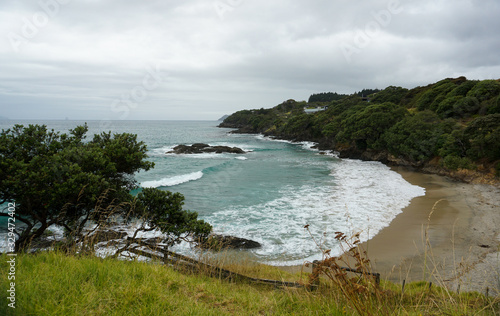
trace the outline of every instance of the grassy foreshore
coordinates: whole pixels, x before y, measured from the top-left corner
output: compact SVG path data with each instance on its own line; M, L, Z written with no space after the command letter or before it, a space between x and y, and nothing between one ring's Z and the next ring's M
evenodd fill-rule
M20 254L16 259L15 309L9 307L5 295L0 306L0 314L5 315L175 315L357 315L349 297L344 296L336 287L323 280L316 292L305 289L276 288L272 286L230 281L215 277L178 271L160 264L125 261L92 257L77 257L55 252L42 252L35 255ZM403 294L399 285L383 281L376 297L369 295L363 303L367 313L374 315L470 315L495 315L498 311L498 301L479 294L463 293L459 295L435 286L431 288L424 282L408 284ZM271 267L255 267L245 272L268 277L295 279L299 277ZM7 256L2 254L0 264L1 272L8 271ZM2 273L0 284L4 290L9 286L6 274Z

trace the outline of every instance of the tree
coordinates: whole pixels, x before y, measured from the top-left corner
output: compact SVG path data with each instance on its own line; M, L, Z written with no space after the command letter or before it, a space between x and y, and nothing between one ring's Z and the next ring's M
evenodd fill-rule
M16 225L18 237L15 244L17 251L25 248L33 238L40 237L48 227L55 224L63 226L67 234L76 240L81 236L83 228L88 221L102 221L107 219L111 213L103 210L111 209L101 205L114 205L112 214L125 214L130 211L127 206L133 199L129 191L138 187L133 174L141 170L148 170L155 165L147 160L147 149L144 143L136 140L138 136L126 133L120 134L103 133L96 135L89 141L85 140L88 129L87 125L77 127L66 134L47 130L47 126L33 125L25 126L17 125L10 129L1 131L0 138L0 203L15 202L16 206L15 219L25 225ZM0 216L9 216L5 213L0 213Z
M379 104L374 104L367 106L362 110L352 111L346 118L342 120L341 124L343 128L342 132L335 137L338 142L354 142L357 148L361 150L372 149L378 149L378 142L381 135L399 121L407 114L407 110L400 106L390 102Z
M407 89L400 87L392 86L390 86L385 89L381 91L377 92L377 93L372 99L372 103L380 103L391 102L396 104L400 104L401 101L408 92L408 89Z
M135 241L137 236L140 232L146 232L156 230L160 231L163 235L160 241L169 247L188 239L188 237L193 237L198 241L203 241L208 237L212 230L212 226L202 220L198 220L196 212L187 211L182 208L184 197L181 193L173 193L169 191L164 191L154 188L144 188L137 196L131 208L129 215L125 220L140 219L140 226L136 229L134 235L119 249L115 252L115 256L133 247Z
M414 115L407 116L385 132L382 138L389 152L395 155L409 160L413 163L418 165L432 158L436 153L442 141L443 132L444 127L439 118L436 114L430 111L418 112Z
M467 155L474 159L480 159L485 158L491 161L495 161L500 159L500 114L492 114L476 118L470 122L464 131L464 135L468 138L470 145L470 149L467 151Z

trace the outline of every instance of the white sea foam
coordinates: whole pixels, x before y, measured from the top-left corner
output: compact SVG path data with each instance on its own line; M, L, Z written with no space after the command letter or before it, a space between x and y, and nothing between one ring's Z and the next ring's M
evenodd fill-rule
M173 186L177 185L191 181L194 181L203 178L203 174L202 170L197 172L189 173L190 174L178 175L174 176L165 178L158 180L154 180L142 182L141 185L144 188L155 188L160 187Z
M293 144L294 142L287 140L276 138L268 136L263 135L261 134L257 134L259 135L255 135L255 139L256 138L260 140L264 140L277 142L288 143Z
M171 146L165 146L157 148L150 150L149 155L152 156L163 156L168 155L167 152L169 152L173 150L173 148L177 145L173 145Z
M332 254L339 254L341 250L334 240L334 232L340 231L350 235L360 232L362 241L368 240L389 224L402 209L407 206L412 198L426 194L424 189L406 182L401 176L381 163L352 160L343 160L332 164L332 177L330 185L319 187L307 185L300 188L286 187L282 190L282 197L262 204L241 208L228 208L208 216L206 220L214 225L217 230L258 241L263 244L263 248L256 250L255 253L268 263L278 265L292 265L321 258L321 253L304 226L309 224L309 229L314 238L327 249L332 249Z
M317 151L319 150L316 148L312 148L314 147L318 144L314 142L309 142L305 141L303 142L299 142L298 144L302 145L303 148L308 150Z
M318 143L307 141L295 142L293 141L276 138L271 137L262 135L263 134L260 134L255 136L257 139L270 141L284 143L299 145L300 145L305 149L313 151L318 151L318 149L314 148L317 144Z

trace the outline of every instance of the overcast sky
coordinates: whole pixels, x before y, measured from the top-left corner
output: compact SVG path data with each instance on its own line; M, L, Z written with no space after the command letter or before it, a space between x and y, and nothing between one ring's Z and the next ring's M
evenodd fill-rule
M307 100L311 93L326 92L353 93L364 88L383 88L393 85L409 88L463 75L470 79L500 79L500 1L496 0L308 0L147 0L46 0L34 1L1 0L0 8L0 116L16 119L165 119L215 119L242 109L273 107L286 99Z

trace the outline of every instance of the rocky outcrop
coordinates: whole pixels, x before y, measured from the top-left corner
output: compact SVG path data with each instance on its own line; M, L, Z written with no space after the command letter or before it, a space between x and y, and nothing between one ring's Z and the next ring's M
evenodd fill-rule
M174 147L172 151L167 152L167 154L190 154L213 153L224 153L243 154L246 152L240 148L236 147L222 146L211 146L207 144L201 143L196 143L190 146L188 145L179 145Z
M261 244L255 241L243 238L231 236L227 236L214 234L210 236L204 241L199 243L199 246L204 249L209 249L218 251L224 249L249 249L260 248Z

